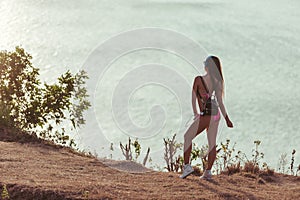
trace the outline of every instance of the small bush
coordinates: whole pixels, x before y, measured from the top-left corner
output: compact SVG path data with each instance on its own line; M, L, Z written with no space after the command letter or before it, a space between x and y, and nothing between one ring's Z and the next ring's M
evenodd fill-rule
M165 161L167 166L164 168L166 169L170 172L178 172L180 168L182 171L183 167L183 159L181 155L176 156L178 150L181 150L183 145L182 143L178 143L176 140L176 134L174 134L172 138L173 139L168 138L164 138L164 148L165 146L164 159Z
M196 167L202 167L202 171L204 171L206 169L207 163L208 149L208 145L203 145L200 147L198 147L194 142L193 144L191 154L191 162L195 160L196 161L197 159L201 159L201 164L197 164L198 166Z
M243 171L252 173L257 174L259 171L260 170L258 166L253 161L249 161L245 163L243 169Z
M201 176L203 174L203 170L201 170L201 166L193 166L194 171L193 174L197 176Z
M132 143L130 136L128 139L128 144L123 145L121 141L120 144L120 148L126 160L134 161L138 161L137 160L141 153L141 146L137 139L133 142ZM143 163L144 167L149 158L150 149L148 146L147 152L145 157L144 158ZM135 157L135 159L133 158L132 153L131 147L134 147ZM111 150L113 150L113 143L111 143Z
M227 172L226 170L227 174L228 175L232 175L238 173L242 172L241 171L240 161L239 163L230 165L231 166L227 166Z
M274 169L267 168L267 170L265 171L267 175L272 176L273 176L275 172Z

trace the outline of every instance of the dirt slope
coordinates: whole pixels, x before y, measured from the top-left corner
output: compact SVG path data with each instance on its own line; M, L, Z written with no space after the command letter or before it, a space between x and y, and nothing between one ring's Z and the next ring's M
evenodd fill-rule
M36 141L32 143L26 143L13 142L7 139L6 133L0 130L0 184L2 192L2 185L6 184L11 199L85 199L88 195L88 199L300 199L300 177L295 177L278 174L263 177L242 173L230 176L224 175L215 176L213 181L209 181L199 180L199 177L193 175L184 180L178 179L178 174L158 172L134 173L129 173L115 170L105 165L97 159L79 155L66 148L56 147L52 145L47 145ZM121 165L119 161L117 164Z

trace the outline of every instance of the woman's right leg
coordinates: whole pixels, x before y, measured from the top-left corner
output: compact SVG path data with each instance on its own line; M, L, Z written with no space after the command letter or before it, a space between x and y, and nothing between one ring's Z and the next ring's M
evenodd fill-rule
M192 148L192 140L206 128L208 127L210 119L210 117L202 116L199 117L199 118L194 121L190 127L189 127L184 136L184 164L189 164L190 162L190 156Z

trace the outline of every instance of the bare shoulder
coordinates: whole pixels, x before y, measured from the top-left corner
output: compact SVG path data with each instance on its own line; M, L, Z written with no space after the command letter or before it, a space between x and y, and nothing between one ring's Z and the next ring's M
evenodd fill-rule
M196 76L194 79L194 85L198 85L197 86L199 85L201 80L200 81L200 76Z
M200 77L202 76L196 76L194 79L195 82L199 82L200 81Z

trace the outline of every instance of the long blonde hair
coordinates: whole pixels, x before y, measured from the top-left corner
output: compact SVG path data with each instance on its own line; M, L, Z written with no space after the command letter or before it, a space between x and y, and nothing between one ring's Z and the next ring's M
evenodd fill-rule
M211 79L213 86L214 91L216 88L216 81L220 83L221 85L221 91L223 96L224 94L224 80L223 76L221 63L219 58L215 56L208 56L206 60L205 61L205 67L207 68L208 72L211 77Z

